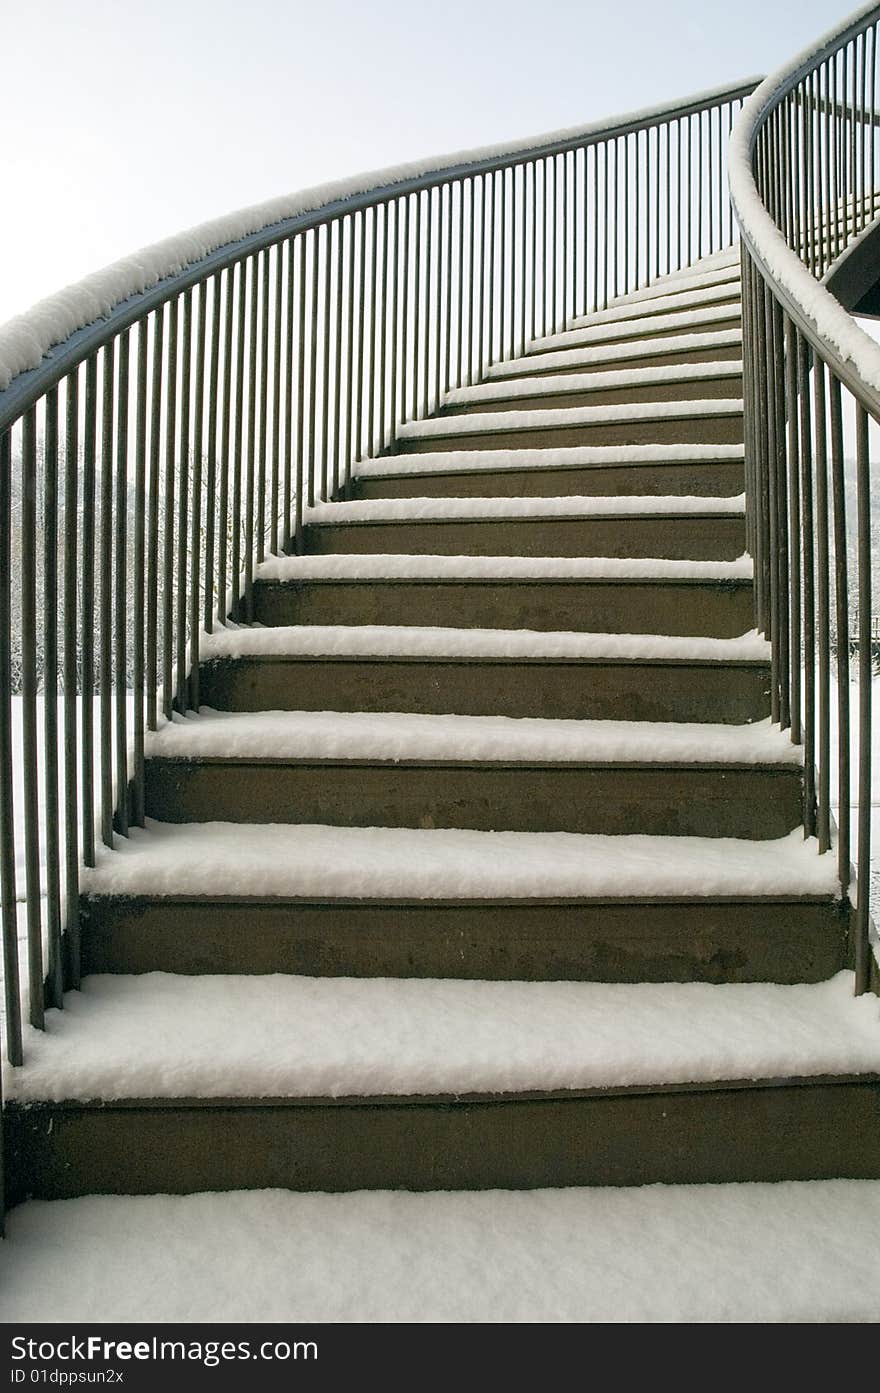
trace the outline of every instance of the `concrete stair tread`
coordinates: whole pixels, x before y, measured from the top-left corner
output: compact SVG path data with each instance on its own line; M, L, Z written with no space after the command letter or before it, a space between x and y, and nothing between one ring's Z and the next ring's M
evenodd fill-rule
M571 328L619 321L629 317L634 318L655 313L667 313L680 309L716 306L740 300L740 285L738 279L730 278L724 281L694 285L665 285L661 292L649 298L635 299L628 296L620 297L606 308L592 311L571 321Z
M176 718L146 738L146 754L149 759L290 760L354 762L373 761L437 761L457 763L524 762L604 765L699 765L715 767L801 767L803 752L767 720L744 726L693 723L571 720L368 712L223 712L203 707L199 714Z
M834 1180L745 1185L665 1185L510 1192L298 1194L275 1190L181 1196L94 1197L21 1207L8 1215L1 1317L6 1322L170 1322L475 1322L629 1323L652 1322L874 1322L880 1277L880 1182ZM193 1252L200 1253L199 1280L193 1281ZM76 1254L76 1262L59 1262L58 1251Z
M711 329L695 328L686 332L683 326L679 332L664 334L645 332L631 339L595 344L569 344L545 351L495 363L486 371L486 381L493 381L510 377L537 376L552 372L588 372L601 369L611 370L617 365L629 363L639 364L659 357L675 359L679 355L690 356L698 352L704 361L723 361L712 356L720 350L735 354L736 359L741 358L742 334L740 327Z
M83 890L88 895L278 899L498 901L519 900L628 900L741 898L834 899L837 890L834 855L818 856L815 840L804 840L801 830L769 841L675 836L582 834L565 832L502 832L447 829L324 826L311 824L159 823L148 820L146 829L133 829L130 839L118 841L115 853L101 851L96 869L84 872Z
M395 477L437 473L459 473L509 471L544 471L553 470L653 465L677 463L684 464L744 463L744 452L742 444L680 445L644 444L646 445L550 447L544 449L467 451L441 450L414 455L388 455L365 460L358 464L356 478Z
M876 1077L880 1074L880 1040L876 998L852 998L852 973L841 972L828 981L809 985L672 983L616 984L323 979L288 976L93 976L65 1000L65 1011L49 1011L45 1036L29 1031L27 1063L7 1076L8 1096L15 1100L216 1099L416 1099L545 1096L560 1093L663 1090L742 1081ZM248 1022L247 1030L230 1030L231 1021Z
M479 434L491 437L494 432L505 432L547 430L581 426L595 429L604 425L637 424L644 426L655 422L684 421L740 417L743 409L741 398L709 398L684 401L584 407L576 406L538 410L513 410L428 418L407 423L398 428L397 439L401 444L417 440Z
M444 555L367 552L280 556L269 559L256 569L257 582L295 583L299 582L401 580L498 582L590 580L601 581L650 580L701 584L714 583L751 582L754 564L748 554L731 561L635 558Z
M736 638L692 637L515 630L490 630L370 625L291 625L274 627L227 627L202 637L202 660L257 656L397 659L441 658L455 660L523 661L668 662L722 664L768 664L771 645L754 630Z
M339 523L349 524L383 522L512 520L670 517L745 517L745 495L718 497L649 494L645 495L598 495L526 498L496 497L435 497L335 502L314 505L305 512L304 522L311 527Z
M471 403L499 400L516 401L518 397L534 397L599 392L610 389L644 388L662 384L673 387L691 385L708 380L723 379L739 379L742 374L742 360L719 360L718 362L673 364L647 367L630 367L566 374L537 378L527 375L516 377L511 374L501 380L487 381L450 391L443 399L442 407L464 407Z
M657 314L647 314L629 318L613 318L596 322L588 320L581 327L558 331L533 340L528 349L527 354L541 354L544 350L555 351L571 346L624 338L640 338L654 333L700 331L709 327L740 321L741 307L738 299L721 305L701 305L691 308L675 309Z

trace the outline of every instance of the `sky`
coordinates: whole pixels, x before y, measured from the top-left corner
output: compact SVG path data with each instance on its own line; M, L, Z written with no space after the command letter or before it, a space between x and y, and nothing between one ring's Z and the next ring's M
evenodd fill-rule
M3 60L0 112L0 323L64 286L145 245L236 208L364 170L578 125L774 70L847 15L845 0L653 0L369 0L4 0L0 0Z

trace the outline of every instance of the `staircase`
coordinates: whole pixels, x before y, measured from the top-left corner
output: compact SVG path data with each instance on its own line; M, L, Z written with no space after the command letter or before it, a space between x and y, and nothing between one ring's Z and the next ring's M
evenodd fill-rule
M242 1189L480 1189L880 1176L880 1045L873 997L852 998L850 922L832 856L805 837L803 750L770 720L770 646L753 628L753 575L744 522L741 293L738 252L722 252L615 301L447 394L433 416L402 425L392 450L361 462L346 496L306 510L303 554L271 557L256 570L251 618L202 637L198 714L179 715L146 740L146 824L83 876L81 988L30 1037L25 1065L7 1076L7 1198Z

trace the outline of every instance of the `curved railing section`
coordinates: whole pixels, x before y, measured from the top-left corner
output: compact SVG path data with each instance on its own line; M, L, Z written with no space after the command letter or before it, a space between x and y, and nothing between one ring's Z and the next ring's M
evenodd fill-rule
M880 348L820 282L849 247L872 228L880 210L880 112L877 107L880 7L872 5L764 83L746 104L730 145L731 196L740 230L743 262L744 378L748 544L755 561L757 622L772 644L772 715L805 749L805 827L824 853L831 847L834 820L842 895L852 897L856 990L863 993L876 979L871 916L872 738L872 650L878 647L873 622L870 450L875 423L880 422ZM851 656L857 653L857 728L852 728Z
M267 554L300 548L310 505L346 493L359 460L389 447L401 422L430 412L449 389L477 380L490 364L633 288L730 244L735 230L725 182L728 136L751 81L666 108L505 149L472 153L434 166L391 171L226 218L108 269L0 330L0 846L6 1055L13 1065L23 1060L25 1020L36 1028L81 975L80 872L144 819L143 736L174 713L198 707L199 636L218 624L250 618L254 571Z

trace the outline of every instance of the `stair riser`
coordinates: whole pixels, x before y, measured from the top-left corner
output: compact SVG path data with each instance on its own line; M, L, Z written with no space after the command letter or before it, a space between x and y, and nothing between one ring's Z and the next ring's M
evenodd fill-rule
M644 316L610 322L600 326L601 332L585 329L583 334L575 334L562 340L557 336L529 345L526 356L530 358L545 353L582 347L591 348L624 340L638 340L646 337L659 338L678 336L691 332L704 333L741 328L741 309L738 301L734 305L722 307L718 313L696 323L689 321L686 310L666 311L681 316L678 322L670 325L652 324L650 329L639 322ZM658 321L663 317L658 314L652 317Z
M727 497L739 495L744 489L744 472L742 463L710 462L689 464L632 465L588 467L481 470L453 473L409 474L396 477L364 477L353 482L352 497L359 500L410 497L521 497L687 495L692 496Z
M783 837L801 822L801 778L799 768L627 767L434 766L392 762L365 764L300 763L153 759L146 763L146 809L149 816L171 823L208 821L498 830L768 838Z
M728 375L715 378L687 379L677 382L664 382L642 386L634 385L562 393L540 392L530 396L501 396L491 400L475 399L463 404L447 405L438 413L441 417L456 415L509 410L535 409L539 410L652 402L740 398L742 394L742 377Z
M849 963L846 922L837 905L827 901L571 901L294 901L101 897L82 901L82 959L84 972L141 973L159 970L190 974L219 973L269 974L278 972L309 976L439 978L479 980L558 980L620 982L809 982L825 980Z
M600 356L591 361L580 361L574 357L567 363L542 363L542 355L528 355L529 366L527 373L523 373L522 358L495 365L492 370L491 379L534 377L544 378L575 372L591 372L617 370L633 367L646 367L700 363L738 361L742 356L742 343L711 345L692 348L676 348L665 351L656 346L656 342L636 339L629 345L615 345L614 357L608 358Z
M880 1088L871 1082L830 1085L725 1088L520 1101L275 1105L134 1105L126 1107L50 1104L9 1110L6 1147L11 1205L25 1198L52 1199L99 1193L186 1193L258 1188L324 1191L404 1188L418 1191L468 1189L703 1183L880 1177Z
M395 453L430 453L439 450L536 449L552 447L637 445L646 444L743 444L743 424L741 414L686 418L671 417L642 420L600 421L593 424L565 424L513 430L501 427L491 430L479 430L472 434L458 432L448 435L407 436L399 438L395 445Z
M370 554L636 558L733 560L745 551L745 520L740 514L722 514L706 517L691 513L669 517L634 514L626 516L601 516L573 518L504 518L478 521L426 519L310 525L305 530L305 551L315 554Z
M753 625L751 582L692 584L585 582L459 583L455 582L333 582L259 583L254 590L254 621L267 626L304 624L395 625L639 633L724 637L739 636Z
M770 715L770 676L768 665L679 664L482 661L257 658L224 660L203 664L200 675L200 701L213 708L243 711L288 710L385 711L568 718L700 721L740 724Z

